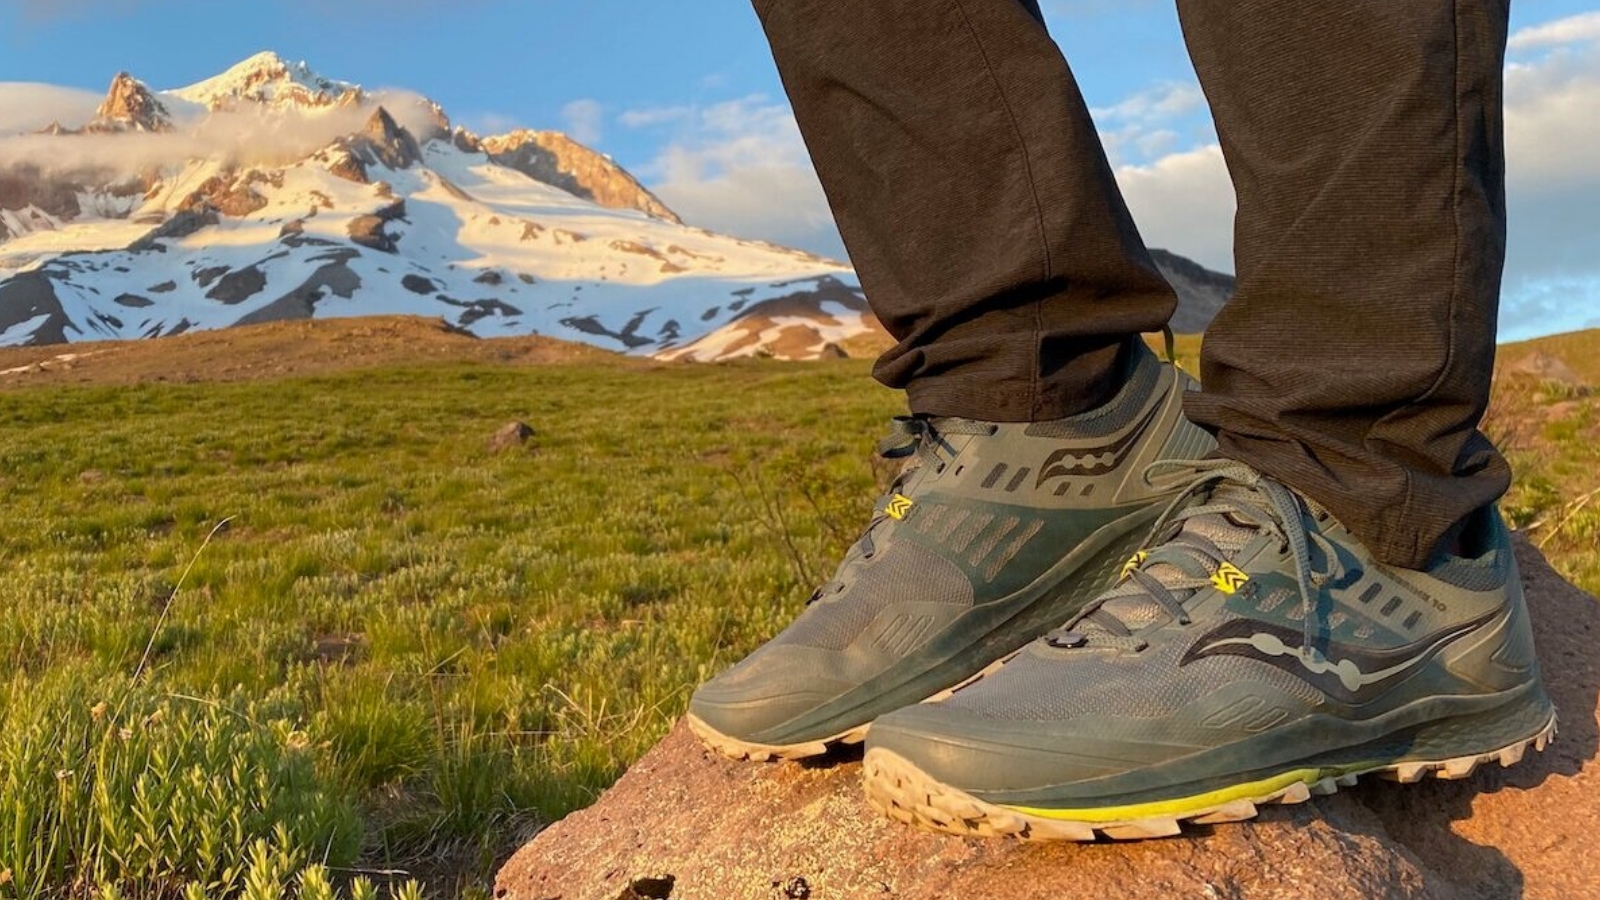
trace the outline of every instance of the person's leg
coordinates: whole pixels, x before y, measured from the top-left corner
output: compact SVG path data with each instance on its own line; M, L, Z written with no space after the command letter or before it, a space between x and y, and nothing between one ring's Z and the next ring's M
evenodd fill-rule
M1285 4L1258 0L1178 0L1238 188L1240 290L1205 341L1204 390L1188 396L1190 413L1217 430L1222 458L1163 468L1186 487L1116 585L1089 603L1084 614L949 699L894 711L874 723L863 762L869 799L893 817L956 833L1084 840L1178 834L1184 822L1212 824L1253 818L1262 803L1299 802L1378 773L1409 783L1431 775L1460 779L1482 764L1512 765L1552 739L1556 714L1543 688L1509 532L1491 504L1505 486L1506 466L1475 429L1489 379L1503 231L1499 66L1507 31L1505 0ZM1434 553L1441 536L1455 532L1452 553Z
M1239 290L1205 335L1201 393L1188 399L1190 419L1216 432L1223 452L1293 486L1329 508L1386 563L1420 568L1468 515L1500 497L1509 482L1508 466L1476 428L1488 402L1505 235L1501 78L1507 30L1508 0L1419 0L1403 3L1282 4L1268 0L1180 0L1178 5L1198 74L1210 100L1240 203L1235 235Z
M1164 323L1175 302L1131 224L1072 78L1031 3L1021 0L757 0L786 85L872 306L901 343L878 366L881 380L907 389L913 416L898 419L884 452L909 463L881 498L865 531L798 618L763 647L700 687L691 699L688 722L707 745L740 759L802 758L862 740L877 716L945 692L1079 611L1116 573L1174 492L1142 477L1157 460L1204 456L1215 442L1181 415L1190 378L1158 360L1135 335Z
M1089 409L1111 398L1134 335L1163 327L1175 304L1174 294L1151 261L1123 202L1076 83L1032 0L754 0L797 118L871 307L898 344L881 358L875 374L885 385L906 390L914 413L1014 422L1060 418Z

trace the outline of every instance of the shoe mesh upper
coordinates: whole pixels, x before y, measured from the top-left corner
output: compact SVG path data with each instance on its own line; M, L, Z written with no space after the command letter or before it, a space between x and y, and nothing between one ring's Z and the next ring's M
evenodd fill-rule
M844 592L835 599L825 598L810 606L793 624L774 639L773 644L790 644L842 651L855 642L878 615L889 606L910 599L918 602L970 606L973 600L971 581L953 564L919 545L902 541L887 549L874 559L859 563Z
M1057 721L1083 716L1112 716L1147 719L1171 715L1197 700L1232 684L1247 683L1280 690L1313 706L1321 701L1321 694L1305 682L1274 667L1239 657L1225 656L1209 657L1178 666L1189 645L1181 641L1166 641L1136 655L1123 650L1050 650L1036 643L1004 666L1000 671L951 696L943 705L990 719L1017 721ZM1064 665L1062 655L1068 654L1071 661Z

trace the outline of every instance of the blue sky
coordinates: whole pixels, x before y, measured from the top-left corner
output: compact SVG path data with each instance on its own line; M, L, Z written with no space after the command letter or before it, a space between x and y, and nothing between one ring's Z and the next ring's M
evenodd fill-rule
M441 103L457 122L487 133L518 126L564 129L620 160L693 222L843 255L795 131L771 58L748 0L458 0L450 4L418 0L258 0L248 3L189 0L0 0L0 82L39 82L101 92L117 70L127 70L156 88L173 88L205 78L262 49L307 62L327 77L421 92ZM1600 230L1589 211L1600 207L1600 166L1583 157L1600 158L1600 126L1571 119L1600 119L1600 4L1578 0L1521 0L1514 4L1514 29L1525 37L1513 54L1513 100L1528 107L1527 141L1513 139L1512 260L1508 289L1507 334L1600 324ZM1072 61L1148 239L1229 270L1228 225L1231 199L1171 3L1145 0L1044 0L1052 31ZM1567 24L1541 40L1536 29L1548 23Z

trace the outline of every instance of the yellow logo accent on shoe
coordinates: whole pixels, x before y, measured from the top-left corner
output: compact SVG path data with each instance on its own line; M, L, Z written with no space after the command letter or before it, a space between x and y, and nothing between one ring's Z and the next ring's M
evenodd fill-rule
M1124 565L1121 570L1120 579L1125 580L1131 576L1148 559L1150 555L1148 551L1139 551L1132 556Z
M1211 582L1218 590L1227 595L1234 595L1246 584L1250 581L1250 577L1244 572L1232 564L1224 562L1212 577Z
M915 504L913 500L901 494L895 494L888 503L886 510L888 516L896 520L904 520Z

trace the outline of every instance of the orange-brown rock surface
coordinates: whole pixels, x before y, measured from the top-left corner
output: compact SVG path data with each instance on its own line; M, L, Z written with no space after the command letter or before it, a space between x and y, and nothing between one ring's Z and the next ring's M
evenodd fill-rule
M1519 550L1548 686L1562 713L1562 736L1546 753L1511 769L1481 769L1472 779L1403 785L1374 780L1300 806L1267 808L1255 822L1195 829L1186 837L1133 843L1043 845L959 839L918 832L876 816L861 799L858 760L838 759L815 765L733 763L703 751L681 725L595 803L545 831L519 852L500 873L496 896L505 900L844 900L848 898L983 900L1196 898L1200 900L1593 900L1600 897L1600 777L1597 773L1600 602L1565 582L1532 547L1519 541Z
M518 130L508 134L483 138L475 142L496 162L518 170L538 181L560 188L604 207L638 210L654 217L681 224L679 217L632 176L609 158L558 132Z

